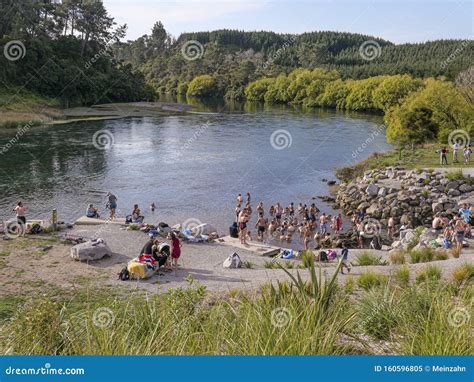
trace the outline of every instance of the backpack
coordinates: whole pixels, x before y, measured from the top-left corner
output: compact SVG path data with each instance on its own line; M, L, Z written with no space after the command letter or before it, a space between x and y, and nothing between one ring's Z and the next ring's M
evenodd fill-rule
M242 264L241 260L238 254L234 252L232 255L231 255L224 261L223 266L225 268L239 268L243 265Z
M130 275L128 270L127 267L124 267L120 272L118 275L118 278L123 281L126 281L130 279Z

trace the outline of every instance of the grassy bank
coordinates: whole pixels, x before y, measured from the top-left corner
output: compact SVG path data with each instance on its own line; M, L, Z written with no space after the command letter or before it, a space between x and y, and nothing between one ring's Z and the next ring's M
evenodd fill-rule
M232 290L226 296L209 294L204 287L193 283L186 289L175 289L161 295L129 294L124 298L109 290L78 290L69 298L54 296L39 295L23 302L3 300L1 316L5 318L0 333L0 351L4 354L221 354L374 354L382 352L393 354L472 354L474 339L471 326L473 288L471 275L458 282L443 282L431 279L411 284L403 283L391 278L360 289L347 281L345 287L339 287L333 279L321 279L321 273L313 268L311 280L305 283L298 279L263 287L257 295Z
M367 159L350 166L340 168L335 171L338 178L344 181L349 181L363 174L367 170L392 166L400 166L411 169L430 168L437 168L441 167L439 163L439 154L435 151L442 147L438 144L433 143L426 144L413 150L411 148L403 149L401 154L399 150L394 150L384 153L375 153ZM474 160L472 156L469 164L465 164L462 158L462 154L460 151L459 156L460 163L453 163L451 153L448 156L448 165L443 167L449 169L455 169L470 168L474 167Z
M7 93L5 92L0 93L0 127L11 128L39 125L61 116L61 111L59 107L59 101L55 99L46 98L22 89L14 89Z

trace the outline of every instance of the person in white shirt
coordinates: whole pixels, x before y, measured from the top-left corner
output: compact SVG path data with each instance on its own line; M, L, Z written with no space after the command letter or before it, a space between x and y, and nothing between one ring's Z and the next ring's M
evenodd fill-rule
M458 155L459 149L459 145L456 141L453 145L453 162L458 162Z

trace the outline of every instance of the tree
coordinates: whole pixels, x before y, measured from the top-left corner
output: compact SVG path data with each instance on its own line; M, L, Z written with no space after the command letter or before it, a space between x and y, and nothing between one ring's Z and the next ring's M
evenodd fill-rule
M201 75L203 76L198 76L193 79L190 83L187 90L186 97L211 97L216 95L217 87L215 78L209 75Z

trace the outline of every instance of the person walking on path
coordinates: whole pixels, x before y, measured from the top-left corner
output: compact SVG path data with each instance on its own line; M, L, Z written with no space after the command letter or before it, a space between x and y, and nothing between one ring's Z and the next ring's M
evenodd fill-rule
M468 146L467 145L464 149L463 153L465 164L469 164L470 158L470 156L472 152L471 148Z
M344 247L341 252L342 257L341 262L341 274L344 274L344 268L346 268L349 273L351 269L348 264L348 254L349 252L347 248L345 247Z
M107 197L108 198L107 207L110 211L110 219L113 220L115 219L115 215L117 207L117 197L113 194L110 192L108 192Z
M20 200L17 205L13 210L16 214L17 222L17 230L20 231L19 235L23 236L25 235L26 221L25 213L27 209L27 207L23 205L23 204Z

